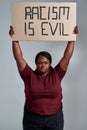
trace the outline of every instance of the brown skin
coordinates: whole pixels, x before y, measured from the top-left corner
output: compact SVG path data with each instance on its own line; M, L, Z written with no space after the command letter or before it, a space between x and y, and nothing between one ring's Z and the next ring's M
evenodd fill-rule
M38 74L45 75L49 72L50 66L51 65L49 60L45 57L44 56L40 56L37 61L36 68L37 66L37 71L40 73Z
M12 48L14 57L17 63L17 64L19 71L23 71L24 67L25 69L26 63L26 62L23 57L22 51L21 49L18 41L12 41ZM66 71L71 58L74 50L75 42L73 41L69 41L64 52L64 54L60 61L60 65L63 70ZM43 56L41 56L38 60L36 66L37 70L40 74L45 75L48 73L50 66L50 61L46 58ZM14 35L14 30L12 26L10 26L10 29L9 34L12 38L12 35ZM74 29L73 33L76 34L78 34L78 29L77 25Z

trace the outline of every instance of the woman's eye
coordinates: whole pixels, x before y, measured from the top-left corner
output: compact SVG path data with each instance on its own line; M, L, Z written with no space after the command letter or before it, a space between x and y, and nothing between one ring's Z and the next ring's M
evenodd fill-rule
M38 62L39 65L44 64L48 64L48 62Z
M43 63L39 62L38 62L39 65Z

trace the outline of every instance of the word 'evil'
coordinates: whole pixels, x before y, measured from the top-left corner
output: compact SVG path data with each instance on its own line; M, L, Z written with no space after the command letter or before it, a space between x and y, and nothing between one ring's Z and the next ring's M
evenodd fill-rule
M36 6L35 7L27 6L29 7L25 7L25 20L28 19L32 20L30 19L48 20L55 20L59 19L59 20L63 17L65 16L67 20L69 19L69 15L70 7L68 6L58 6L60 7L54 6L49 7L43 6L38 6L40 7Z

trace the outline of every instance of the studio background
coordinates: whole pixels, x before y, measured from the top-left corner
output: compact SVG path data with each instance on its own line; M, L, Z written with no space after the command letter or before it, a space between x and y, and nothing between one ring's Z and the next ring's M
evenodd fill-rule
M87 51L87 45L86 41L87 37L87 14L86 16L87 8L87 0L63 0L65 1L59 0L48 0L48 2L73 2L77 2L77 22L79 29L79 35L78 35L75 47L74 53L69 66L67 73L62 82L63 98L63 105L64 117L65 121L64 130L86 130L87 128L87 57L86 59ZM9 30L11 23L11 6L12 2L29 2L30 0L4 0L0 2L0 130L22 130L22 118L23 114L24 96L24 86L23 82L20 77L17 68L16 63L13 57L11 42L11 38L9 36ZM40 51L45 50L51 53L53 61L52 65L53 67L58 63L62 56L64 51L67 44L67 42L34 42L30 41L32 42L20 42L24 57L33 70L36 67L34 61L35 55ZM44 2L42 1L47 2L46 0L32 0L32 2Z

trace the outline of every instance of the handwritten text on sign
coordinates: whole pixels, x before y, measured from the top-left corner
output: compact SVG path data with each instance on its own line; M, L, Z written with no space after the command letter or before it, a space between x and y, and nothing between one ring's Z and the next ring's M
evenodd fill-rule
M77 37L73 34L73 30L76 25L76 3L51 3L41 2L43 3L36 2L32 3L30 2L26 3L16 2L17 3L13 3L12 10L12 26L13 26L15 31L15 35L13 37L14 40L40 40L57 41L62 40L60 41L71 40L75 40L76 38Z

